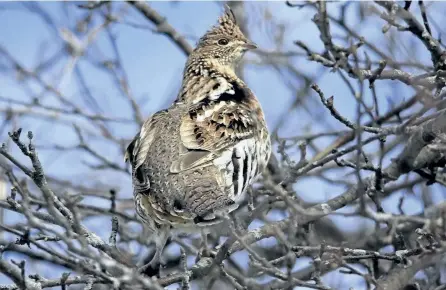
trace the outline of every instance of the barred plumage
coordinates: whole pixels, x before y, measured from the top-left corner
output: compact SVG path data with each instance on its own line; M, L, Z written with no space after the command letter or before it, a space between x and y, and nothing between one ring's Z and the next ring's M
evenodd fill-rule
M182 87L177 99L167 110L156 113L145 122L140 132L128 147L126 155L132 166L135 205L137 213L158 237L157 244L158 251L151 263L152 267L158 261L170 228L190 225L205 226L219 221L219 213L228 213L234 210L243 194L265 167L268 161L271 149L269 136L261 107L255 96L242 80L235 75L234 67L245 51L256 47L241 33L229 8L219 20L219 24L204 35L200 40L195 50L189 57L185 68Z

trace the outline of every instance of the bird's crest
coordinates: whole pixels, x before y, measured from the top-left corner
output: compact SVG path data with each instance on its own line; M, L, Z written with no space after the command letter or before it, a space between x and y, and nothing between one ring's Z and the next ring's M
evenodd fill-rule
M206 40L204 39L210 38L217 35L228 35L232 36L236 38L243 35L237 23L234 13L228 5L225 5L225 10L223 14L218 19L218 24L212 27L200 40L201 41Z
M230 7L227 5L225 5L225 10L223 15L219 17L218 21L220 26L232 26L237 25L236 19L234 14Z

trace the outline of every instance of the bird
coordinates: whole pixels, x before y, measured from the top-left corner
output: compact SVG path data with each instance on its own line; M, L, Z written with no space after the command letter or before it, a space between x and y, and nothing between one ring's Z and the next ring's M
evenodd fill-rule
M181 87L175 101L166 109L156 112L145 121L140 130L128 146L125 153L125 160L131 164L134 201L137 215L152 233L155 244L155 253L151 261L139 269L154 268L159 266L162 251L166 244L172 229L209 227L222 221L222 217L237 209L239 204L248 188L264 170L271 154L271 142L262 107L251 89L236 75L235 70L245 52L257 48L256 44L249 40L242 32L236 21L233 11L226 5L224 13L218 18L218 22L200 38L195 48L189 55L184 69Z

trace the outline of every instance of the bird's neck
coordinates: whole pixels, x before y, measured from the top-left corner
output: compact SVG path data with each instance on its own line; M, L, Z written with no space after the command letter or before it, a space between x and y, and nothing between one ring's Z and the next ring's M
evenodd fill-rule
M258 120L264 123L264 117L259 103L256 97L246 85L236 74L233 68L227 66L223 66L210 60L193 61L189 60L185 68L182 86L179 94L175 103L181 103L186 104L189 108L193 108L197 106L214 106L219 107L223 102L223 106L229 103L237 103L252 113L257 116ZM229 111L224 114L231 114Z
M181 102L188 102L184 99L193 92L192 94L196 94L203 90L211 83L211 80L219 78L239 86L245 86L244 82L237 76L233 67L229 65L221 65L216 60L199 58L189 58L184 71L182 85L177 100ZM193 96L194 97L200 97L197 95Z
M188 59L184 71L184 75L183 80L186 80L191 77L223 77L229 80L240 80L235 72L235 64L229 63L223 65L215 59L207 58L192 58L194 57Z

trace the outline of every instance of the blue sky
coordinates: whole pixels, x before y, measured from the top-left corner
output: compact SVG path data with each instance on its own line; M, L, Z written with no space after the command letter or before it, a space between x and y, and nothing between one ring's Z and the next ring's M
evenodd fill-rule
M174 99L180 85L185 56L170 40L162 35L124 25L115 25L112 30L117 36L117 43L133 95L141 105L141 109L145 117L170 104ZM290 8L281 2L246 3L249 13L249 30L251 39L266 51L278 50L296 52L302 52L293 44L293 40L301 40L317 51L321 51L323 47L316 27L311 20L314 10ZM18 3L0 3L0 44L24 66L30 69L62 48L58 31ZM284 70L280 76L275 70L254 64L247 64L245 78L263 106L269 127L274 128L283 114L288 110L295 97L295 91L288 88L287 83L296 88L302 85L302 80L297 79L288 71ZM95 163L94 159L76 150L63 154L43 148L38 152L48 174L83 183L100 182L111 188L117 188L120 197L129 197L131 192L129 176L114 172L89 170L84 162ZM182 34L187 36L191 44L213 24L222 11L221 3L200 1L196 2L152 2L152 7L167 18L168 22ZM94 95L107 116L131 118L131 109L105 73L82 59L76 65L83 74ZM318 84L327 96L334 95L336 108L345 116L354 119L356 107L354 97L338 75L302 57L287 60L311 76L319 76ZM318 108L319 115L310 115L301 108L293 110L287 123L280 132L281 137L304 134L309 127L316 132L326 130L328 126L335 130L345 129L334 120L320 103L317 95L313 94L305 101ZM41 147L56 144L62 146L71 146L77 144L77 138L70 127L31 117L22 117L18 123L25 131L32 130L36 136L36 143ZM57 105L55 98L47 94L42 94L42 89L33 82L27 82L28 90L13 78L2 73L0 78L1 96L26 101L34 96L47 105ZM305 200L319 202L340 193L345 189L311 178L306 178L296 182L296 190ZM41 2L40 6L50 15L57 27L73 28L78 17L86 13L69 4L64 10L59 2ZM397 105L412 95L413 90L396 82L384 81L380 83L379 93L381 110L385 112L391 103ZM381 33L384 22L377 17L362 22L354 15L348 19L357 32L378 45L385 44L389 36ZM60 88L65 96L89 112L95 113L94 107L88 103L78 82L74 77L66 80ZM106 61L112 53L106 33L101 33L92 48L87 51L87 57ZM405 59L414 55L425 63L429 63L429 55L423 51L418 40L408 40L406 44L411 49L394 52L397 59ZM104 141L91 139L93 146L115 162L122 162L122 152L115 146L104 146ZM123 138L130 138L138 131L135 125L113 123L109 126L116 135ZM54 68L45 73L44 79L51 81L58 78L70 59L64 57ZM418 199L409 198L406 203L407 210L414 213L420 210ZM153 26L131 9L129 19L133 22ZM336 217L347 228L355 228L358 220ZM285 28L282 46L278 46L274 41L280 34L277 23ZM245 57L251 63L260 60L257 55L250 53ZM336 39L342 32L334 24L332 33ZM439 17L445 9L443 4L433 15ZM93 223L89 225L92 229L102 229L104 225ZM339 15L338 6L332 4L329 9ZM388 210L394 210L394 201L389 201ZM330 139L316 143L322 148ZM87 122L75 119L83 126L89 127ZM273 22L263 16L272 13ZM7 139L6 132L2 132L1 140ZM376 55L369 55L374 60L380 60ZM326 125L315 120L327 120ZM0 283L4 280L0 274Z

